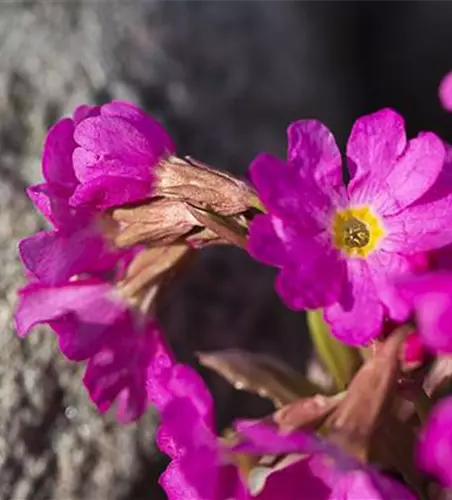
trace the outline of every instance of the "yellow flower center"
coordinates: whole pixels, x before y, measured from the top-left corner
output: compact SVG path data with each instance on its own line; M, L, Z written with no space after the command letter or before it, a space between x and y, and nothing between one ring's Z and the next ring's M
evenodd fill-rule
M364 258L377 247L378 243L385 233L382 223L379 219L368 206L362 206L339 210L333 215L332 227L333 243L336 248L342 251L348 256Z

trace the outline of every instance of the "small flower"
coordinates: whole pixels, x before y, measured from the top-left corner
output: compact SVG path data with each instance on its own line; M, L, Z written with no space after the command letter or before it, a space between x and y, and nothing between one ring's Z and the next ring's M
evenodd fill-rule
M283 162L267 154L259 155L251 165L252 180L268 213L256 216L251 225L248 246L251 255L263 262L281 268L275 286L281 297L293 310L325 308L325 317L337 337L347 343L358 345L365 344L380 334L385 316L399 322L406 319L408 311L392 283L393 278L412 272L415 265L414 255L446 245L452 241L452 232L449 227L452 214L452 194L451 171L444 163L445 154L444 145L433 133L422 133L416 138L407 142L402 118L392 110L386 109L360 119L354 125L347 147L349 183L344 185L340 153L330 131L319 122L310 120L293 123L288 130L288 161Z
M159 481L170 500L183 500L187 498L195 500L213 499L220 500L246 500L248 497L237 468L233 462L228 460L226 453L215 433L213 400L201 377L191 367L177 364L166 354L162 352L163 369L149 381L148 393L161 413L161 424L157 434L157 443L160 449L171 458L171 462L161 476Z
M423 343L431 352L452 354L452 273L445 271L438 271L407 277L397 283L398 290L401 296L406 302L408 307L415 315L418 332Z
M114 400L118 399L118 419L124 422L134 420L140 417L149 404L146 394L146 383L150 376L157 336L152 307L160 288L174 272L190 250L184 245L145 249L139 247L117 254L101 253L105 246L100 235L92 232L89 226L67 235L61 230L37 235L31 246L22 244L22 258L30 273L30 282L19 291L19 300L15 314L16 328L19 336L23 337L37 324L49 324L56 334L61 351L68 359L87 362L84 383L91 397L101 412L108 410ZM43 251L34 254L40 242Z
M65 118L56 123L48 133L44 146L42 167L46 183L29 188L29 195L45 216L55 219L56 200L49 202L49 195L64 202L71 207L85 206L100 209L149 198L154 175L153 170L161 158L174 151L174 145L160 124L148 116L133 104L120 101L113 101L102 106L80 106L74 113L73 118Z
M289 433L280 433L276 427L262 422L249 422L243 421L237 423L237 430L244 441L235 447L233 451L260 455L267 454L299 454L301 462L305 464L305 476L299 475L298 493L305 492L305 486L315 485L315 479L320 483L306 497L315 500L327 499L332 500L361 499L384 500L414 500L415 496L407 489L401 485L373 469L344 454L335 446L310 434L300 431Z
M438 478L445 487L452 488L452 472L451 468L452 456L452 398L447 398L436 405L429 417L420 437L418 444L417 455L417 461L420 468Z
M171 461L159 481L170 500L184 500L188 498L195 500L213 499L218 500L273 500L278 497L287 500L299 500L301 491L315 495L305 497L314 500L327 500L329 489L317 478L312 475L311 470L315 466L310 460L298 461L293 464L291 457L274 467L261 465L253 466L258 461L253 458L235 455L229 438L219 438L215 432L213 399L199 374L188 366L177 364L167 350L163 349L160 355L160 362L155 362L159 358L154 355L154 365L159 365L160 369L153 369L153 376L149 380L148 395L161 413L161 425L157 434L157 443L160 449L170 457Z
M110 283L91 278L77 280L63 285L51 286L38 282L32 282L20 291L19 302L15 315L17 332L21 336L25 336L33 326L39 323L48 323L57 335L61 351L68 359L87 362L84 383L91 398L101 412L108 410L116 398L118 400L117 409L118 420L123 423L138 419L149 406L146 390L146 382L151 375L152 360L159 341L158 327L151 321L141 326Z
M448 72L442 79L440 83L439 90L439 96L441 103L443 107L446 111L452 111L452 72Z

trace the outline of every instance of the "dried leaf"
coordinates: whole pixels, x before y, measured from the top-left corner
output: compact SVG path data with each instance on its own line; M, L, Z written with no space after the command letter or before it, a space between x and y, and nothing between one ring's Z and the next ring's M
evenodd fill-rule
M189 206L188 208L191 214L196 218L199 223L220 237L220 239L228 242L242 248L246 248L246 232L242 225L237 222L232 218L225 219L215 214L201 210L201 209Z
M369 447L375 430L379 425L385 411L389 409L399 373L399 349L405 337L408 332L406 328L398 328L379 348L373 358L367 360L350 383L346 396L333 412L327 420L325 425L329 430L329 439L346 451L363 461L368 461Z
M345 396L345 392L332 396L326 396L318 394L312 397L302 398L283 407L274 413L273 420L278 426L281 431L286 432L291 432L297 429L315 429L319 427Z
M156 297L167 284L181 268L185 262L189 260L195 251L185 245L179 244L165 247L159 247L142 250L132 261L126 270L124 278L118 284L118 291L133 304L139 307L142 312L148 312L155 301Z
M154 191L157 195L169 198L176 198L198 208L209 210L221 215L228 216L244 212L253 207L258 203L257 195L251 186L228 173L214 169L189 157L183 159L172 156L161 161L157 169Z
M200 225L197 219L192 214L185 203L176 200L160 199L153 199L141 205L123 207L112 210L112 218L120 224L120 228L115 237L115 244L120 248L126 248L141 243L146 243L156 245L165 245L170 244L191 231L195 227Z
M203 353L198 353L200 363L221 375L237 389L256 393L262 397L271 399L276 406L280 407L296 400L301 397L312 396L320 392L320 389L300 374L288 366L269 356L249 353L238 349L231 349L222 351Z
M386 469L390 469L398 471L403 477L408 486L418 493L419 498L427 498L426 491L428 482L419 472L416 467L414 461L415 453L416 435L411 427L401 422L392 414L389 412L385 414L384 422L377 428L372 440L370 449L371 457Z

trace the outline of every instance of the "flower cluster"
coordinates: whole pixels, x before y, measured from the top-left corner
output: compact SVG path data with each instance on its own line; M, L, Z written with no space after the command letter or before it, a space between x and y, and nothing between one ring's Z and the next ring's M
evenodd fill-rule
M433 374L452 350L452 148L431 131L407 140L403 118L390 108L359 118L352 129L343 158L331 132L317 120L302 120L289 125L287 161L262 153L250 164L250 184L188 157L177 158L172 140L159 123L130 103L116 101L100 106L79 106L71 118L62 119L49 131L44 145L42 165L44 183L28 188L28 195L53 228L21 240L18 250L29 281L20 291L15 317L18 335L23 337L37 324L47 324L54 332L64 357L85 364L83 383L101 413L115 404L119 422L136 421L151 404L158 410L161 420L156 442L172 461L159 480L170 500L282 500L397 499L434 498L431 492L452 486L449 463L452 452L452 399L444 399L430 412L432 405L443 397L452 374L447 370L435 381ZM213 244L231 244L244 248L256 259L279 270L274 288L289 308L307 311L311 335L321 360L332 376L331 386L322 388L274 359L243 352L200 353L199 360L236 386L271 399L277 409L257 421L239 420L220 436L216 433L214 400L201 377L193 368L177 363L155 318L160 296L198 249ZM441 98L447 108L450 91L447 77L441 85Z

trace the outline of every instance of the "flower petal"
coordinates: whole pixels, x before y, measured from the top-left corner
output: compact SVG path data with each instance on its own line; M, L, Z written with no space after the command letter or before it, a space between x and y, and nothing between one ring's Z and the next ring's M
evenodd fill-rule
M76 125L85 119L92 116L98 116L101 111L101 106L94 106L85 104L77 107L73 114L73 120Z
M448 72L442 79L440 83L439 90L439 95L441 103L444 109L448 111L452 111L452 72Z
M250 227L247 248L250 254L256 259L268 265L281 266L287 261L287 251L284 242L277 233L275 229L275 225L280 224L280 220L270 215L257 215L253 220Z
M44 177L48 183L60 186L65 189L70 193L74 188L77 182L72 165L72 153L76 145L73 138L74 130L74 122L70 119L63 119L56 123L49 131L44 144L42 160L42 165Z
M159 479L159 483L165 491L168 500L205 500L205 498L200 495L192 485L190 481L186 478L180 463L176 460L172 460L165 470L161 475Z
M431 413L423 430L418 444L417 455L417 461L420 468L425 471L437 477L446 488L452 488L452 469L450 465L452 462L452 398L450 397L437 404Z
M397 286L401 295L416 314L418 330L424 344L431 350L438 353L452 353L452 273L442 272L408 277L399 282Z
M350 167L351 180L349 186L349 193L353 193L356 185L371 174L384 179L406 147L406 138L404 120L399 114L390 109L384 109L375 113L362 117L355 122L348 141L346 153L348 158L352 163Z
M108 243L99 233L93 225L88 225L82 229L66 234L60 231L45 231L21 240L19 244L19 255L26 269L43 282L50 285L54 285L65 282L76 275L88 272L94 273L112 268L118 257L114 249L110 249Z
M136 106L129 102L114 100L102 106L101 113L104 116L118 117L126 120L133 124L143 135L147 137L152 144L154 155L158 157L166 153L175 151L175 147L173 142L165 130L159 122L149 116Z
M42 184L33 185L27 188L27 194L35 206L41 213L46 219L52 222L52 217L51 202L47 183L40 183Z
M310 171L292 163L286 163L268 154L261 154L251 163L250 172L252 181L258 192L260 198L271 214L281 218L304 232L314 234L329 226L332 212L334 208L329 196L322 191Z
M273 500L279 498L286 500L330 500L331 490L325 479L325 475L324 471L328 466L323 459L323 457L310 457L300 459L294 463L280 469L272 471L266 477L262 492L256 496L256 500ZM257 469L254 469L251 474L255 473Z
M329 324L334 335L340 340L347 344L354 345L364 345L380 334L383 320L383 307L378 297L367 263L360 259L349 259L347 263L348 275L348 281L343 292L343 296L339 302L330 306L325 309L325 318ZM357 318L363 319L357 322Z
M38 324L49 323L56 326L55 330L60 339L60 348L64 355L70 359L77 360L85 359L95 352L105 333L125 311L126 305L113 297L111 285L91 279L72 282L62 286L50 286L39 283L31 283L19 291L19 300L15 315L16 328L19 336L24 337L32 327Z
M328 247L312 238L304 238L299 236L288 250L288 259L276 280L276 290L285 303L294 310L313 309L330 305L339 299L345 274L345 262L336 250Z
M374 283L378 297L382 303L386 306L390 318L398 322L402 322L409 318L410 309L406 302L399 294L394 282L401 277L409 273L412 269L412 264L410 260L399 254L384 252L386 251L373 251L367 258L368 263L372 279Z
M350 191L352 203L360 204L370 202L378 214L387 215L399 212L406 207L417 200L433 186L443 167L445 155L445 151L442 141L435 135L431 133L421 133L417 138L410 141L406 150L388 172L374 172L360 183L355 183Z
M342 168L342 162L341 155L336 143L333 135L327 127L317 120L301 120L291 124L288 129L288 159L289 163L296 163L301 169L305 169L311 172L321 188L323 187L329 191L336 190L339 192L345 190Z
M398 214L384 217L384 225L387 233L380 246L385 250L408 254L414 254L439 248L452 242L452 230L450 221L452 217L452 162L448 160L432 188L418 200Z
M345 474L337 474L337 478L336 485L329 500L403 500L416 500L415 496L401 484L375 471L366 470L357 470L348 472Z
M151 194L151 188L150 183L130 177L118 177L101 175L90 180L78 185L70 199L70 204L75 207L86 205L94 206L98 209L101 210L148 198Z
M91 398L101 412L108 410L116 399L117 403L117 418L119 422L126 423L139 419L150 404L146 389L146 381L152 368L153 356L160 342L159 331L155 324L151 323L144 328L138 328L128 315L123 320L117 321L104 340L102 348L93 356L88 361L83 381Z

